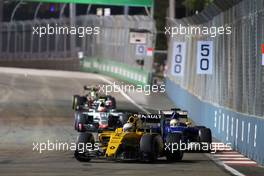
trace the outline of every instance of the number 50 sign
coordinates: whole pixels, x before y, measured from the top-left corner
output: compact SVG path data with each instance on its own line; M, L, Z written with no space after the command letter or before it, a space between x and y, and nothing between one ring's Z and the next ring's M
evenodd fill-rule
M197 46L197 74L212 74L213 72L213 42L211 41L198 41Z

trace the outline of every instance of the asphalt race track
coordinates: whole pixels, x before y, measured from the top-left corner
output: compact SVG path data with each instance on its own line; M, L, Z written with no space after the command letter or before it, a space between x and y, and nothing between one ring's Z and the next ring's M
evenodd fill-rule
M73 151L44 151L40 154L37 150L33 151L33 142L61 141L62 142L75 142L77 135L73 128L73 112L71 109L71 99L73 94L81 93L83 85L106 84L99 76L90 74L63 72L55 72L42 76L30 71L33 74L9 73L0 73L0 175L8 176L17 175L29 176L32 175L43 175L47 176L54 175L79 175L91 176L102 175L124 175L128 176L133 175L153 175L164 175L168 176L172 175L197 176L220 176L231 175L226 170L215 163L207 155L200 153L193 154L189 153L185 154L182 162L174 163L168 163L162 157L156 164L136 163L118 163L110 161L100 160L93 160L88 163L81 163L73 158ZM134 94L128 95L138 104L150 111L162 108L171 108L170 100L164 95L156 95L146 96ZM120 94L116 93L112 95L116 97L118 107L123 110L140 111L137 107ZM108 78L106 79L114 81Z

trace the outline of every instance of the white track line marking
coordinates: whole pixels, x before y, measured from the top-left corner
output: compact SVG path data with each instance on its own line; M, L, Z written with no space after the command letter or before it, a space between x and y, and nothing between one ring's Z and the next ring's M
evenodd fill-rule
M232 149L229 149L217 148L212 147L212 150L214 150L218 153L223 153L225 150L225 152L228 151L232 151Z
M224 151L222 152L217 153L219 154L240 154L240 153L233 151Z
M222 158L220 157L217 159L222 160L245 160L252 161L250 159L246 158L236 158L228 157L224 157Z
M216 154L213 156L220 157L244 157L244 155L238 154L232 154L234 155L230 154Z
M223 161L223 163L228 164L258 164L254 161Z
M245 176L245 175L231 167L224 163L222 163L224 162L220 160L215 158L216 157L212 157L215 155L205 154L218 165L222 167L224 167L224 169L225 169L231 173L236 176Z
M120 87L116 86L120 93L129 101L135 106L142 111L148 114L149 114L151 113L142 106L137 103L122 90L121 91ZM98 77L103 81L111 85L115 86L114 83L105 78L101 76L96 76Z

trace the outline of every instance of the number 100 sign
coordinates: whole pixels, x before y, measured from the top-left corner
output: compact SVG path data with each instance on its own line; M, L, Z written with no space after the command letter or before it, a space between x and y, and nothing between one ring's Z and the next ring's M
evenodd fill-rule
M185 61L186 47L186 43L184 42L174 42L173 47L172 61L172 65L171 72L172 70L172 75L177 76L183 76L184 74Z
M197 46L197 74L213 74L213 42L211 41L198 41Z

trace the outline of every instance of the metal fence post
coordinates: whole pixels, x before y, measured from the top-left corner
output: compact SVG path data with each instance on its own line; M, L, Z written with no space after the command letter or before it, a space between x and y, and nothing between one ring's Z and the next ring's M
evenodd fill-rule
M0 1L0 57L3 51L2 45L3 41L2 37L3 33L3 24L2 26L3 20L3 1Z
M70 26L76 26L76 4L71 3L70 6ZM74 57L76 52L75 50L76 44L76 37L75 35L71 35L70 38L70 45L71 57Z

